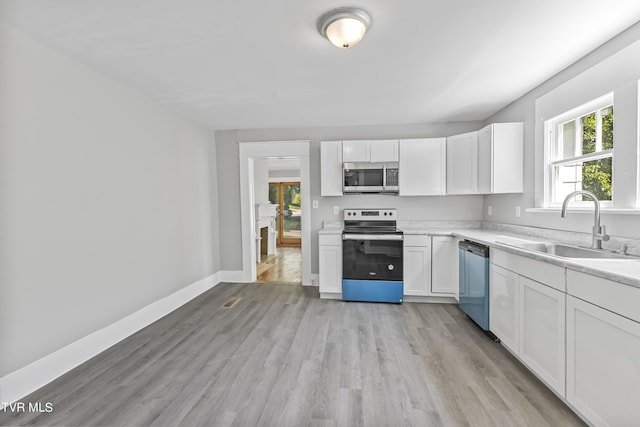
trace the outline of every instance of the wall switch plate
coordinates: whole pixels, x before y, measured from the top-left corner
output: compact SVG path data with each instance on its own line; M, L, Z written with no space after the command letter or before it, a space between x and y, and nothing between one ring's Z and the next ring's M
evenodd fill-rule
M515 206L515 217L519 218L521 215L521 207L519 206Z
M339 213L339 206L334 206L333 209L333 215L336 215L336 217Z
M492 206L488 206L487 211L487 213L490 217L492 214Z
M312 208L316 209L317 208L319 207L319 203L318 200L313 200L312 203Z

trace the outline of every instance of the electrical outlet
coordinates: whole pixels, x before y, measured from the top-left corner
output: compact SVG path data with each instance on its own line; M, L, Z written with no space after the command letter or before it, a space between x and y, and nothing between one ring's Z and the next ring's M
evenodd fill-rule
M313 200L312 203L312 208L316 209L317 208L319 207L319 203L318 200Z
M519 206L515 206L515 217L518 218L521 216L521 207Z
M337 216L339 213L339 206L334 206L333 209L333 215Z
M492 214L492 207L490 204L487 209L487 213L490 217Z

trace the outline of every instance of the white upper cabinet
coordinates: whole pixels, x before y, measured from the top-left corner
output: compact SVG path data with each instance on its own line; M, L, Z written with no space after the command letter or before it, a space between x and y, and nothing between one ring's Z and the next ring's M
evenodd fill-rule
M448 137L446 142L447 146L446 160L446 178L447 194L478 194L478 132L470 132L464 134Z
M442 195L446 193L446 138L422 138L420 139L404 139L399 141L399 195L404 196L417 196Z
M398 161L398 139L394 140L357 140L343 141L343 162L394 162Z
M498 123L489 125L478 132L478 192L482 194L497 193L523 193L523 123Z
M350 141L343 141L342 146L342 156L344 162L370 162L370 140L352 140Z
M321 141L321 196L343 196L343 191L342 180L343 154L342 141Z
M398 139L394 140L375 140L370 142L370 162L397 162L399 157L398 150Z

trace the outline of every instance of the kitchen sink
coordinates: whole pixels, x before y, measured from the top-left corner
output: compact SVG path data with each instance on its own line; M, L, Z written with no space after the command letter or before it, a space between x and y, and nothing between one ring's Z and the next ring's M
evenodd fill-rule
M554 243L534 242L496 242L523 249L538 252L565 258L594 259L634 259L633 257L625 255L599 250Z

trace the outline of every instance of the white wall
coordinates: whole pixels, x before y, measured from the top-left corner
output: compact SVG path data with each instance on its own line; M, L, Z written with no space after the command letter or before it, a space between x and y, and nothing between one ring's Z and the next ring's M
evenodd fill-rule
M0 378L153 302L220 270L217 242L217 220L210 211L217 208L216 177L209 174L209 162L216 163L212 132L168 111L150 99L0 25Z
M340 197L320 197L320 140L404 138L446 136L478 129L483 125L478 122L449 123L416 125L398 125L316 128L283 129L231 130L216 132L217 169L220 178L218 191L220 206L225 206L219 211L220 222L226 226L220 229L221 253L221 270L242 271L241 225L239 216L240 208L240 188L238 180L239 156L238 141L266 141L311 140L310 164L311 198L319 201L319 208L311 210L312 261L311 273L318 273L318 244L317 231L322 227L325 220L341 220L343 217L333 215L333 206L338 206L342 215L343 208L374 207L378 208L395 207L399 210L399 220L463 220L478 221L482 220L483 196L411 197L403 197L387 195L351 195Z
M535 206L536 196L540 199L542 190L540 186L542 173L541 161L543 136L541 131L544 119L553 113L557 114L615 89L616 105L623 105L627 111L623 114L616 108L615 141L615 169L624 171L624 175L614 176L614 187L629 186L638 188L638 155L629 155L638 149L638 108L637 81L640 77L640 44L640 23L638 23L488 119L485 123L515 121L525 122L524 194L519 195L494 195L485 197L484 220L488 221L590 233L593 222L593 213L569 213L568 218L562 219L558 212L545 213L524 211ZM606 225L608 234L621 237L640 238L640 216L603 213L602 223ZM522 216L516 219L514 212L516 204L522 207ZM487 215L487 206L492 206L493 215ZM619 201L620 205L629 207L629 201ZM633 104L635 102L635 115L631 112ZM619 168L622 162L625 167Z

